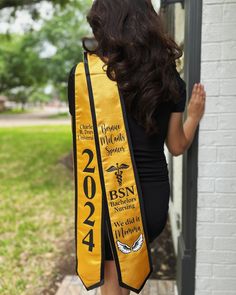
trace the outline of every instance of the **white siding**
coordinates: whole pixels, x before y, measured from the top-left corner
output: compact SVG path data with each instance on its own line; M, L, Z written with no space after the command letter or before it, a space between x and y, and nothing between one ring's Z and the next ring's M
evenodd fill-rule
M152 0L152 2L154 9L158 12L160 8L160 0Z
M171 227L172 236L175 252L177 255L178 239L181 232L182 226L182 182L183 156L181 155L177 157L173 157L173 171L172 180L173 186L172 191L173 201L174 202L170 201L169 208L170 208L169 212ZM175 40L179 46L184 43L184 39L185 13L180 2L175 5ZM183 73L182 73L184 65L184 54L180 60L181 64L177 64L177 68L183 78Z
M205 116L200 124L199 143L199 161L197 227L196 284L196 295L231 295L236 294L236 0L203 0L202 49L201 74L201 81L205 86L207 94Z

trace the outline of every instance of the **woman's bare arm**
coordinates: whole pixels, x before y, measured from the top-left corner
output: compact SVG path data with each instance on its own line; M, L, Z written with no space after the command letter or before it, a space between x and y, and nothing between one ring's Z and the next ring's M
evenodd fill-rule
M191 97L188 106L188 110L187 108L188 113L187 118L183 125L183 114L179 112L172 112L170 117L167 136L165 141L169 151L172 155L177 156L183 154L190 146L192 142L198 125L204 113L205 107L205 100L206 94L203 84L199 83L194 85Z

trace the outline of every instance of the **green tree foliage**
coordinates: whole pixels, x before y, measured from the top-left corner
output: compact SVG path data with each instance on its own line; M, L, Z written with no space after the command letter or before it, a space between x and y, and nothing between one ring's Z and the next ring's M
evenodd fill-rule
M4 92L11 89L22 86L27 87L41 85L46 82L46 78L41 74L44 69L44 63L46 62L40 59L37 52L30 46L26 47L25 44L28 36L21 36L13 35L9 38L4 35L1 36L0 55L0 92Z
M42 49L45 43L46 42L56 48L56 53L52 56L44 59L46 63L45 69L51 82L61 94L65 98L65 89L67 85L67 80L69 72L73 65L81 61L82 59L82 47L81 38L88 34L89 34L89 28L86 22L85 16L91 2L90 0L86 1L74 1L74 5L68 5L66 9L57 11L52 19L46 22L42 29L38 32L34 32L34 38L38 43L38 48Z
M54 98L57 93L57 97L62 100L67 100L67 83L69 72L73 65L82 60L82 47L81 38L91 33L86 21L85 16L92 0L87 0L83 1L75 0L73 4L69 4L62 8L59 6L55 7L54 15L51 20L46 20L40 30L36 31L29 31L22 35L1 35L0 50L0 93L4 93L12 99L16 101L21 101L23 106L31 97L37 99L38 93L42 92L42 89L48 85L52 85L54 89ZM44 100L49 96L45 94Z
M2 9L12 7L17 8L30 5L36 4L41 2L44 0L1 0L0 3L0 9ZM63 6L72 1L68 0L48 0L48 2L50 2L54 4L59 4Z
M44 65L46 61L40 59L37 52L31 47L25 47L25 40L28 38L25 36L18 36L14 35L9 38L5 35L1 36L0 55L0 92L6 94L9 98L11 100L22 103L22 108L23 108L29 97L36 91L38 87L45 85L47 82L47 76L42 75L45 67Z

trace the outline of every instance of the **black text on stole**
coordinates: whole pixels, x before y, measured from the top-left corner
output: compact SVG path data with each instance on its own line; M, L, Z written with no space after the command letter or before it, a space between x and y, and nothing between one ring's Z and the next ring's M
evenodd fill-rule
M108 156L111 156L116 153L121 153L125 151L125 147L121 144L126 141L126 137L124 133L122 132L121 127L119 124L110 124L112 125L101 124L100 127L102 136L100 136L100 142L103 147L105 144L105 149L107 153Z

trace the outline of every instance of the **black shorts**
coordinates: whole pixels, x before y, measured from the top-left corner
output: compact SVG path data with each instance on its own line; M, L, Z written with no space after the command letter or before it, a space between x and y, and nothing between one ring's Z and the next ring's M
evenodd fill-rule
M170 186L169 181L164 181L162 182L144 182L140 183L142 191L143 200L145 212L146 220L148 235L149 243L150 243L161 234L166 224L168 216L169 202L170 190ZM107 227L105 225L105 260L114 260L109 240L107 231Z

